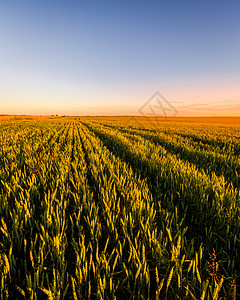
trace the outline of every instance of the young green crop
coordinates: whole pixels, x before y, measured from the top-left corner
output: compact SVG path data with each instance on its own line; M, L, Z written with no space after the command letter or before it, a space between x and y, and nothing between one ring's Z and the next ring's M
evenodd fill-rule
M226 126L169 121L156 124L143 119L139 121L132 119L130 123L126 118L74 118L14 120L0 121L0 299L222 299L237 299L240 263L238 254L240 250L239 174L238 142L240 135L237 125Z

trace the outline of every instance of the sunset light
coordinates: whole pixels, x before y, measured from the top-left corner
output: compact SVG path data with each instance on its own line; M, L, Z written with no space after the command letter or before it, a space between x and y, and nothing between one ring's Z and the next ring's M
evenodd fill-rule
M240 75L239 4L236 0L230 4L224 1L199 2L185 1L169 3L163 2L105 2L83 3L76 1L41 1L35 2L25 1L3 1L0 5L0 36L2 43L0 50L1 67L0 72L1 83L0 100L2 114L48 114L87 115L136 115L139 109L156 91L160 91L178 110L178 115L187 116L194 115L228 115L240 116L240 91L239 87Z

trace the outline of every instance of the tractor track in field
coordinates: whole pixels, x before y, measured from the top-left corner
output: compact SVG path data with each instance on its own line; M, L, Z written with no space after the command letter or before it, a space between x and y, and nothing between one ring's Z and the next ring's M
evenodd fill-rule
M240 165L237 157L229 156L226 161L226 157L220 153L216 155L214 151L208 150L202 152L202 149L188 149L184 144L180 144L175 140L167 140L168 136L150 135L150 136L139 131L130 131L126 129L121 128L117 128L117 126L113 126L114 130L119 131L127 135L135 136L139 136L152 142L157 145L159 145L165 149L170 153L179 157L182 161L187 162L196 167L200 171L204 171L208 176L212 176L214 172L218 176L224 176L227 184L232 184L235 188L239 188L240 181L239 180L240 169ZM111 129L112 126L101 123L100 124ZM189 145L192 147L195 145Z

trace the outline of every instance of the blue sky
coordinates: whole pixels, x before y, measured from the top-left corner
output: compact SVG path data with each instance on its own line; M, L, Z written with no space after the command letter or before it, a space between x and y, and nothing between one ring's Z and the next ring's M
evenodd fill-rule
M27 114L78 114L108 115L137 114L140 107L158 90L173 105L177 108L179 115L240 115L240 1L90 1L86 2L74 0L64 1L1 1L0 6L0 36L1 40L0 55L0 113Z

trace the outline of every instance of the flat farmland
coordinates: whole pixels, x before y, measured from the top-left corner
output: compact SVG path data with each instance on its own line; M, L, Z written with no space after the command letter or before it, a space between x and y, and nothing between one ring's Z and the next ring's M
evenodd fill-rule
M110 117L7 118L1 117L0 125L0 299L203 299L239 299L240 247L240 118L176 118Z

